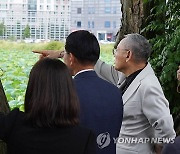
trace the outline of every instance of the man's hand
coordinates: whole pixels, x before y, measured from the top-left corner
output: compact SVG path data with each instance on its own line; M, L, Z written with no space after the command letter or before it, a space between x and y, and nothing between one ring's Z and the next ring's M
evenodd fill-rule
M40 57L40 59L47 57L52 58L62 58L64 55L64 51L56 50L33 50L32 52L41 54Z
M180 65L179 68L177 71L177 78L180 82Z

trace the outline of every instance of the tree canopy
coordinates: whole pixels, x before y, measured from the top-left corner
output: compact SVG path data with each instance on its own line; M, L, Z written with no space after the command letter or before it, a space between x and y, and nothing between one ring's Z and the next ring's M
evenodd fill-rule
M23 38L30 38L30 26L28 25L27 24L24 30Z

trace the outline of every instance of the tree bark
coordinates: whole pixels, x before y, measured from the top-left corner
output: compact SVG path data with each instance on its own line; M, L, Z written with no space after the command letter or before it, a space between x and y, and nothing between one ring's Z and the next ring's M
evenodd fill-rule
M116 48L121 39L123 39L125 34L126 35L132 33L141 33L141 31L147 24L147 18L150 14L150 10L152 7L152 2L153 1L144 3L143 0L120 0L120 1L122 5L121 12L122 10L122 19L121 21L122 25L119 30L117 37L116 42L114 46Z
M121 12L122 10L122 19L121 21L122 25L119 30L117 38L115 45L115 49L122 38L123 40L124 35L131 33L140 33L140 31L142 28L142 23L144 19L143 6L143 0L120 0L120 1L122 5Z
M5 93L2 85L1 80L0 81L0 112L5 113L3 114L7 114L10 110L10 107L9 107ZM0 139L0 154L7 154L7 149L6 144L2 141Z

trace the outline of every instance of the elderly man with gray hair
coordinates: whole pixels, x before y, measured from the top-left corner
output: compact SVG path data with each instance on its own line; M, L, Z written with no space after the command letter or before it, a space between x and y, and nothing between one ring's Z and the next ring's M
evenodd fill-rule
M96 73L102 78L112 83L118 87L122 92L123 96L124 112L123 121L120 133L119 138L115 140L117 144L116 153L119 154L145 154L160 153L162 144L169 142L172 142L175 137L175 132L173 128L173 121L172 117L170 113L168 101L165 97L163 91L159 82L148 60L150 56L152 51L151 46L146 39L142 35L138 34L127 34L125 38L121 40L117 47L114 51L115 61L115 67L108 65L100 60L99 59L95 67Z

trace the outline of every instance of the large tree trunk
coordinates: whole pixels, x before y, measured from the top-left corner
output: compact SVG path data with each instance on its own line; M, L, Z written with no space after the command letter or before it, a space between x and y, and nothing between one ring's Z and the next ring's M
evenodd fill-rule
M10 109L8 104L7 99L5 95L5 94L1 81L0 82L0 112L2 112L6 114L10 111ZM6 154L7 152L6 144L4 142L0 140L0 154Z
M143 3L142 1L144 0L120 0L120 1L122 5L121 12L122 10L122 19L121 21L122 25L119 30L116 42L115 47L116 48L121 39L125 36L124 35L131 33L140 33L140 31L142 28L143 23L144 19Z
M124 35L132 33L141 33L141 30L149 23L149 19L148 21L147 18L150 14L150 11L151 9L154 5L154 1L152 0L148 2L144 3L144 0L120 0L120 1L122 5L121 12L122 10L122 19L121 21L122 25L119 30L117 37L116 42L114 46L116 48L121 39L125 38L124 37ZM146 34L142 34L145 35L146 37Z

